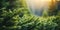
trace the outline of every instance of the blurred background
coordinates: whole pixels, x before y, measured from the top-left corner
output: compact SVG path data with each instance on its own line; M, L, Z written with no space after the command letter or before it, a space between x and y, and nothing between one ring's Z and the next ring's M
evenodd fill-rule
M60 30L60 0L0 0L0 30Z

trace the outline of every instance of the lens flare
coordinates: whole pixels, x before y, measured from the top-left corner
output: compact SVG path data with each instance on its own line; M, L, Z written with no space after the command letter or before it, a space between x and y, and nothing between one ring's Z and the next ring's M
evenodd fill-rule
M29 6L29 11L33 14L38 15L42 15L42 13L45 9L47 12L50 2L53 0L26 0L27 2L28 8Z
M33 5L37 8L40 8L42 6L47 6L47 4L52 0L27 0L30 6Z

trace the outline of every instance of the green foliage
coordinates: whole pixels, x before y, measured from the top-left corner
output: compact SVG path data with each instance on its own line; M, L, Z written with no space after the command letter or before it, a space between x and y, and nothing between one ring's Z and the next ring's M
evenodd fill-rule
M21 11L21 9L17 8L21 6L17 6L21 4L18 4L16 6L16 3L19 3L15 1L17 0L0 0L0 7L1 5L0 10L0 30L15 30L13 29L17 28L17 26L19 22L20 18L19 15Z
M45 10L44 9L42 17L43 16L44 17L48 17L48 12L49 11Z
M58 11L58 15L57 16L51 16L49 18L48 13L46 11L43 12L43 16L42 17L38 17L30 14L30 12L28 10L25 4L25 3L23 3L24 2L24 0L11 0L11 1L10 0L0 0L0 5L1 7L0 7L0 30L60 30L60 16L59 16L60 15ZM11 2L12 1L12 2ZM10 2L11 2L11 3Z
M60 16L60 11L58 11L57 15Z

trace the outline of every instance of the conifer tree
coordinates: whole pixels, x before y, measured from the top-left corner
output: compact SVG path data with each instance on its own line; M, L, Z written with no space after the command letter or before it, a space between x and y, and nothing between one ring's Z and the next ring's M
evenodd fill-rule
M21 0L0 0L0 30L13 30L17 28L17 24L19 23L20 17L19 16L21 9L18 9L22 6L19 5L22 5L18 2Z
M57 15L57 11L56 6L57 5L56 2L58 0L51 0L50 4L49 5L49 11L48 9L49 16Z

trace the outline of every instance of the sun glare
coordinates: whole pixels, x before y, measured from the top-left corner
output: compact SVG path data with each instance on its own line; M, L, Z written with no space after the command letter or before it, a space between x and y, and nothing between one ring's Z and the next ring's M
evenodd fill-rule
M30 6L34 6L36 8L45 7L43 6L48 6L52 0L27 0L28 5ZM53 1L54 1L55 0L53 0Z
M50 0L40 0L43 1L52 1Z
M52 0L30 0L33 1L33 5L34 4L36 8L40 8L41 6L45 6Z

